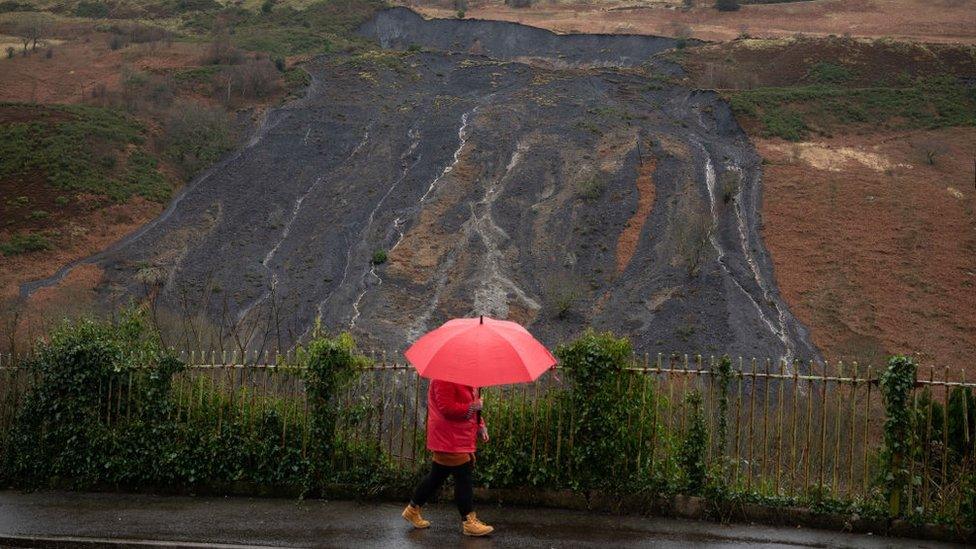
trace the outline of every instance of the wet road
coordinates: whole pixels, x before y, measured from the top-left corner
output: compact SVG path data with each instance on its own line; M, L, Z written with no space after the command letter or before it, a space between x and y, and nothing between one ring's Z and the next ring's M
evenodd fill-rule
M638 547L941 547L936 543L811 530L732 525L544 509L506 508L482 508L479 515L497 528L495 536L483 539L464 538L459 532L459 523L452 506L432 504L426 514L435 524L427 531L411 531L399 516L401 505L390 503L367 503L238 498L199 498L140 495L0 492L0 546L16 538L41 537L51 541L67 539L135 544L157 540L170 546L194 543L248 546L308 547Z

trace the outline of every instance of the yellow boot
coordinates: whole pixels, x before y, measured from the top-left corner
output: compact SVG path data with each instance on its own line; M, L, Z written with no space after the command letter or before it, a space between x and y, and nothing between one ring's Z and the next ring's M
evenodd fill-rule
M420 508L409 503L402 513L402 517L407 521L415 528L420 529L424 529L430 526L430 521L423 519L420 512Z
M478 520L475 513L471 511L465 518L462 524L463 534L469 536L476 536L474 537L486 536L490 534L494 531L494 528Z

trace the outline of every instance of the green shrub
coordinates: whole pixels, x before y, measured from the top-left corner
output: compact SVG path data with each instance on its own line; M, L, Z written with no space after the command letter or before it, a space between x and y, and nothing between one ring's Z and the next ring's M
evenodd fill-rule
M570 485L570 471L567 466L566 449L560 447L560 427L564 428L570 416L569 398L564 389L552 387L545 392L541 392L533 399L522 399L511 394L511 388L507 399L503 389L483 390L485 409L483 413L491 435L491 442L479 446L477 470L477 481L483 486L505 488L530 486L544 488L562 488ZM517 386L516 391L523 389Z
M166 156L173 160L180 169L184 177L189 179L218 160L223 154L231 149L235 143L232 121L227 113L220 109L212 108L193 102L174 106L164 125L163 142Z
M309 406L310 435L313 442L309 449L312 481L316 483L326 483L334 473L329 465L337 454L336 442L337 424L340 416L339 395L354 378L360 369L368 365L369 359L357 351L353 338L347 332L333 338L324 337L317 325L309 343L296 349L295 365L302 368Z
M729 99L736 115L758 118L762 125L763 136L775 136L791 140L803 139L812 128L823 131L836 127L864 124L887 129L932 129L946 127L976 125L976 95L952 78L932 78L912 82L903 87L848 88L833 84L824 84L779 88L761 88L735 91Z
M388 259L388 255L386 250L380 249L376 249L373 253L371 260L372 265L379 265L385 263Z
M577 190L576 194L578 198L588 201L593 201L599 199L602 195L606 186L605 182L602 178L594 176L581 181L577 185Z
M4 454L3 469L8 479L26 488L65 484L81 488L105 481L151 477L160 472L162 453L165 414L169 411L167 396L171 376L183 366L163 350L158 341L148 336L142 314L130 311L116 324L88 320L60 326L25 365L32 374L42 380L27 395L17 414ZM105 420L111 382L119 383L130 378L142 406L130 414L130 419L124 427L108 425ZM117 454L119 445L129 445L126 451Z
M627 470L629 459L635 450L632 446L633 438L627 430L629 412L634 404L623 397L619 380L625 368L631 364L633 350L627 338L618 338L609 333L599 333L589 330L572 343L558 347L555 354L573 382L568 405L576 418L571 433L574 443L571 453L572 466L575 473L574 484L583 488L612 488L625 481L618 473Z
M4 0L0 2L0 13L14 12L17 11L32 11L32 8L30 4L13 0Z
M0 244L0 251L6 256L13 256L32 252L52 249L52 245L49 239L41 234L31 233L13 235L10 240L5 243Z
M99 485L134 487L187 486L239 482L293 486L312 493L333 482L353 483L367 488L396 482L396 474L376 441L336 431L341 416L354 413L339 406L339 395L366 362L347 335L327 339L316 332L310 342L296 351L296 364L282 364L264 375L295 375L294 365L301 366L308 398L308 429L304 431L305 416L300 398L256 393L254 383L233 390L221 385L218 377L202 375L191 377L148 328L143 310L125 311L117 323L87 320L62 324L26 363L29 371L38 380L26 394L8 436L0 440L0 481L24 488L69 487L84 489Z
M902 512L902 498L912 480L908 465L908 454L915 446L916 418L910 401L916 378L917 367L913 359L903 356L894 356L889 359L888 366L878 379L886 414L884 426L884 446L882 451L883 471L882 483L888 490L890 506L890 516L899 516Z
M74 11L74 15L79 17L98 18L105 18L109 16L110 10L109 6L103 2L84 0L78 3Z
M289 94L296 95L311 83L311 76L307 71L300 67L293 67L285 70L284 75L286 89Z
M769 108L763 114L761 118L764 127L763 136L768 137L779 137L791 141L801 141L807 134L809 129L806 124L802 116L794 110L787 108Z
M846 82L850 80L854 77L854 72L843 66L821 61L813 65L807 74L807 78L813 82L823 84L837 84Z

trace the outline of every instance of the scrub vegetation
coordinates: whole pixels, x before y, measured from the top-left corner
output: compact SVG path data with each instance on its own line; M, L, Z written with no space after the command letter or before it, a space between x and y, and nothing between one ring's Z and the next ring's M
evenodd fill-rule
M0 202L0 254L17 257L18 267L0 276L3 296L15 295L20 284L55 271L61 264L96 252L159 213L174 192L227 154L262 120L263 112L290 98L301 96L311 79L301 65L312 56L373 47L351 32L384 4L375 0L280 0L272 2L219 2L212 0L44 0L33 2L0 2L0 42L4 49L0 78L0 195L27 198L27 203Z
M29 179L38 184L50 186L63 193L88 193L107 196L116 201L124 201L135 194L151 200L162 201L170 196L170 184L158 170L158 160L146 147L146 128L129 114L110 109L83 105L62 105L47 107L0 103L0 116L25 120L0 124L0 179Z
M967 88L951 77L912 80L903 86L855 88L847 88L835 84L832 77L819 84L782 88L760 88L735 92L731 97L731 104L736 114L756 118L762 126L761 134L765 137L778 137L793 141L801 141L813 133L828 134L844 127L868 126L888 130L931 129L955 126L976 126L976 96Z

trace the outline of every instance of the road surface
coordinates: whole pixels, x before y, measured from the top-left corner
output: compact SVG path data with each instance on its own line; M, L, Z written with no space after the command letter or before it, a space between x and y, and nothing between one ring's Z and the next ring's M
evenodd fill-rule
M496 535L485 539L464 538L459 532L459 521L452 506L441 504L430 505L425 514L434 524L426 531L412 531L400 517L401 506L394 503L363 503L344 501L302 501L278 499L153 496L149 495L42 492L26 494L8 491L0 493L0 545L20 545L35 539L49 546L69 546L74 542L97 542L101 545L158 546L217 545L295 547L460 547L483 548L506 547L813 547L941 547L938 543L802 529L736 525L546 509L483 507L478 515L496 527Z

